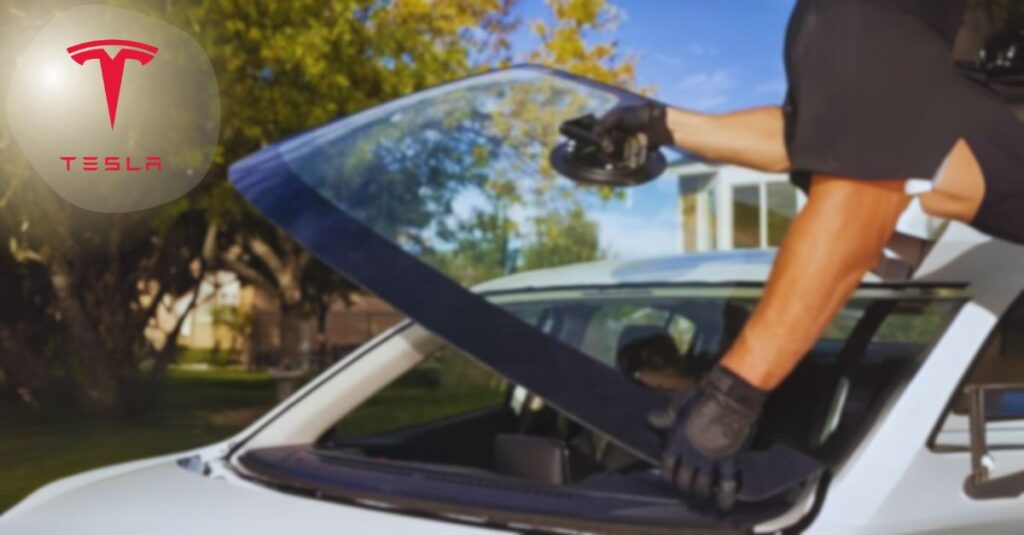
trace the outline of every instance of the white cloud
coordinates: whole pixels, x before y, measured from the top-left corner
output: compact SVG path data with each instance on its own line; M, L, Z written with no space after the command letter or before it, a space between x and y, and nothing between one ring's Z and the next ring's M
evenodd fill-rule
M737 87L738 83L732 69L726 68L714 71L693 73L685 77L674 86L676 93L673 101L687 108L705 111L718 107L729 101L730 97L729 93Z
M689 43L685 49L689 54L697 56L715 56L719 55L719 49L713 46L699 43Z
M626 259L659 256L680 251L680 228L675 205L671 205L654 216L633 211L625 213L602 212L594 215L599 227L599 240L603 249L613 258Z
M679 89L697 91L723 91L731 89L736 86L737 81L731 69L721 69L716 71L695 73L689 75L683 78L676 86Z
M675 67L677 68L682 66L685 62L680 57L663 53L657 52L652 55L652 59L659 63L666 65L670 67Z
M757 93L768 94L776 96L784 96L788 86L786 81L782 80L770 80L754 87L754 91Z

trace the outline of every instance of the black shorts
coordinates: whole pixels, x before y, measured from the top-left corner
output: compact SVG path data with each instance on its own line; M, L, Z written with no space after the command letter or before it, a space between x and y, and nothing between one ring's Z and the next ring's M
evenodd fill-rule
M787 145L794 183L806 190L810 175L816 173L862 179L934 178L957 139L964 138L981 164L986 184L986 195L972 225L994 236L1024 243L1024 130L1024 126L995 90L964 75L953 63L952 48L963 0L916 0L915 9L902 9L915 0L799 0L792 16L786 39L786 65L789 88L784 109Z

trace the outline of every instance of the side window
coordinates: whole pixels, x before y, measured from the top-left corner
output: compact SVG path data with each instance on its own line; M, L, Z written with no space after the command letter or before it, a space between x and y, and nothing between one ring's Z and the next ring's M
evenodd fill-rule
M989 446L1024 448L1024 298L1019 298L1000 321L986 342L969 372L955 394L934 442L936 446L966 447L969 443L968 424L968 401L963 392L968 385L995 385L1022 386L1019 390L1015 388L1003 391L993 391L991 396L986 395L987 437Z
M950 320L951 312L955 306L949 302L939 302L926 300L916 301L902 301L899 305L887 318L872 338L875 343L903 344L921 346L931 344L936 338L936 334L944 331Z
M895 309L887 317L872 338L873 343L916 345L927 345L934 341L937 333L941 332L949 322L951 311L956 309L956 303L930 300L902 300ZM867 302L852 302L845 307L827 327L822 336L824 340L845 341L850 335L864 313Z
M334 437L340 439L360 438L376 435L500 405L505 401L507 382L500 376L459 351L445 346L432 354L339 421L334 427Z

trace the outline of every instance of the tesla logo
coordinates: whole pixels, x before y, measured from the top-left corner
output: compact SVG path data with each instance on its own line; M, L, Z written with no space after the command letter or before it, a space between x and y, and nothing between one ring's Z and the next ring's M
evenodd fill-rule
M114 128L121 86L123 78L126 60L136 60L143 66L149 63L157 53L158 48L141 42L117 39L104 39L85 42L66 48L72 60L81 65L90 60L98 60L101 71L111 129ZM104 47L118 47L117 52L112 58Z

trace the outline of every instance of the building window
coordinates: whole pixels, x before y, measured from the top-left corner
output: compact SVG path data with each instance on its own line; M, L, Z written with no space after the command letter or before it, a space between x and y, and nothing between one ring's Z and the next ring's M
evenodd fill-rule
M681 208L681 217L683 224L683 232L681 250L686 251L694 251L698 250L698 227L700 226L698 210L698 198L700 194L683 195L680 202Z
M753 185L737 186L733 188L733 248L761 248L761 231L760 198L759 185Z
M698 172L689 172L682 174L678 177L678 189L680 198L679 211L682 232L680 236L681 244L681 251L689 252L710 250L715 247L716 211L714 194L717 171L702 170Z
M778 247L797 212L797 191L791 184L783 182L766 183L767 211L767 247Z
M678 209L680 250L685 252L698 251L740 249L763 249L779 247L795 216L801 209L805 200L803 193L788 182L785 174L769 174L734 166L722 166L709 169L703 164L693 164L694 168L686 169L679 175L679 202Z

